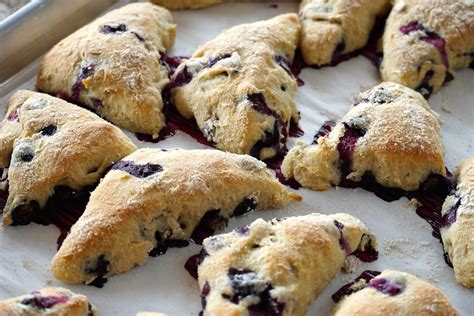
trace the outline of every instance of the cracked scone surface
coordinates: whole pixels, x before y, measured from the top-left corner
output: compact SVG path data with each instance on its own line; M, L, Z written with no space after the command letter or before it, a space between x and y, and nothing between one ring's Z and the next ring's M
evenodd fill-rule
M111 170L103 179L92 195L83 215L73 227L52 262L52 272L55 277L67 283L90 283L104 277L121 273L145 262L149 254L154 248L181 241L187 241L205 214L217 212L220 217L227 218L254 209L263 209L284 206L292 201L302 199L299 195L290 192L273 177L265 164L250 156L225 153L217 150L180 150L162 151L158 149L140 149L113 166Z
M299 13L301 24L301 36L299 45L303 58L307 64L321 66L336 63L338 56L350 53L362 48L367 44L369 37L377 17L382 16L388 13L390 6L390 0L303 0L300 4Z
M334 307L332 314L334 316L357 315L375 316L378 315L391 315L395 316L402 315L437 315L456 316L460 315L451 303L447 296L434 286L408 273L389 270L384 270L381 274L370 280L368 283L358 284L355 292L347 296Z
M160 52L164 52L173 45L175 36L175 27L170 11L150 3L133 3L108 13L80 29L60 42L47 53L42 62L37 80L37 88L41 91L60 96L74 103L83 104L113 123L134 132L149 134L156 138L165 124L165 119L162 113L163 103L161 93L162 89L169 82L167 65L161 61Z
M166 8L171 10L190 9L196 9L204 7L223 2L223 0L150 0L151 2L162 6Z
M439 90L444 83L452 79L456 69L465 68L469 66L474 67L474 3L460 0L397 0L387 20L383 40L383 47L384 55L380 69L382 80L396 82L417 90L426 96Z
M310 304L326 287L329 283L342 268L347 257L355 251L376 247L376 238L361 221L350 215L341 213L339 214L325 215L314 213L310 215L277 219L267 222L259 218L248 226L236 229L229 233L210 237L204 240L198 272L198 279L201 293L204 315L305 315Z
M74 293L67 289L56 287L58 288L44 288L33 292L29 294L22 295L17 297L0 301L0 314L8 316L39 316L43 315L72 316L92 316L99 315L95 306L89 303L86 296Z
M274 156L284 150L289 128L290 121L298 122L299 115L293 96L297 88L297 82L290 72L289 65L293 59L299 36L300 29L297 14L284 14L268 20L233 27L223 32L216 38L200 47L191 58L180 65L173 77L172 100L179 112L187 119L194 117L204 136L221 150L242 154L247 154L264 159Z
M121 130L87 110L45 94L20 89L8 100L6 117L0 124L0 167L3 168L2 189L10 192L3 213L3 225L27 224L34 213L44 207L49 197L53 195L55 188L65 186L77 191L96 183L111 164L134 151L136 147Z
M370 175L376 182L385 187L402 189L408 191L416 190L427 177L433 174L445 176L444 151L437 115L430 109L428 104L421 95L415 91L395 83L385 82L367 91L363 92L347 114L336 124L328 135L318 138L317 144L307 145L299 141L290 151L283 161L282 170L286 177L295 179L304 186L316 190L326 190L332 185L337 185L346 180L361 182L364 176Z
M464 286L470 288L474 288L474 156L463 161L458 167L456 171L456 177L458 182L456 191L447 197L442 209L443 225L440 230L445 251L447 252L454 268L456 280Z

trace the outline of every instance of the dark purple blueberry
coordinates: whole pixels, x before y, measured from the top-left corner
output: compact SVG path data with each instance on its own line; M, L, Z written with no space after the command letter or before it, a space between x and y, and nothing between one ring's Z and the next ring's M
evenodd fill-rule
M80 94L84 86L82 82L85 79L93 75L93 74L95 70L95 63L91 63L81 68L81 71L72 87L71 92L71 96L66 99L68 101L75 103L79 102L79 100Z
M155 234L156 245L155 246L149 253L150 256L154 257L165 254L168 248L168 247L165 240L162 238L161 233L162 232L156 231Z
M233 231L241 235L247 235L249 233L250 229L248 225L245 226L241 227L238 227L233 230Z
M447 227L451 226L455 221L456 223L457 215L457 211L459 207L461 204L461 200L459 197L458 199L454 205L444 214L442 218L442 222L441 227Z
M232 216L239 216L247 213L254 210L257 206L257 201L253 198L246 198L236 207Z
M103 109L104 106L102 101L96 98L91 98L91 102L93 106L97 109Z
M278 4L270 4L269 7L275 9L279 8L278 7Z
M352 252L350 248L350 246L347 241L343 236L343 233L344 225L340 222L336 220L334 220L334 223L337 228L338 229L340 234L339 241L339 242L341 249L345 251L346 255L350 255Z
M201 304L203 309L205 309L207 304L207 299L206 299L209 294L211 289L209 284L208 281L206 281L201 291L200 298L201 296Z
M109 267L110 262L109 261L105 259L105 255L101 254L97 259L94 265L91 267L86 268L85 272L90 275L94 275L97 277L88 285L96 286L94 287L102 288L105 283L107 282L107 278L105 278L106 274L108 273Z
M6 119L9 121L18 122L19 122L19 109L16 109L16 110L8 115Z
M102 33L106 34L115 33L122 33L127 31L127 26L124 24L120 24L116 25L104 25L102 28Z
M193 77L193 75L190 71L189 73L187 66L184 66L175 76L171 82L170 82L173 86L173 88L178 87L184 86L185 85L192 81Z
M355 151L356 144L359 138L365 135L365 131L359 128L350 126L346 123L344 123L345 129L343 136L339 140L337 147L340 156L342 176L342 179L345 179L347 175L351 172L354 150Z
M40 133L45 136L51 136L56 133L57 129L57 126L53 125L49 125L40 130Z
M203 240L208 237L212 236L217 230L221 230L227 225L228 219L220 215L220 210L211 210L206 212L192 233L191 238L196 244L202 244Z
M31 294L34 296L27 298L23 299L21 302L22 305L26 305L41 309L47 309L53 307L54 305L66 303L67 302L69 298L66 296L42 296L36 291Z
M395 281L385 278L379 277L381 278L375 278L370 281L367 286L368 287L374 288L379 292L393 296L400 294L403 291L405 287L403 284L400 284Z
M141 178L145 178L157 173L163 171L163 167L161 165L148 163L144 165L135 164L133 161L126 161L122 160L115 163L111 168L111 170L119 170L124 171L136 177Z
M354 282L351 282L343 286L336 292L332 295L332 300L336 303L338 303L342 298L351 294L355 292L357 292L357 290L351 288L354 284L362 279L364 279L367 283L375 277L379 275L381 273L378 271L373 271L367 270L362 272L360 276L356 278Z
M26 225L30 223L35 215L39 210L40 209L39 204L37 201L33 200L33 201L24 202L24 203L16 206L11 212L12 224L13 226L20 225Z
M417 91L421 94L422 94L427 100L432 93L433 89L429 82L433 77L434 73L433 70L428 70L430 71L426 72L425 76L418 87L416 88L416 92Z
M331 120L327 120L329 121L325 121L315 135L313 139L313 144L316 144L319 137L324 137L328 135L336 124L337 123Z
M275 121L273 131L271 132L266 131L260 140L254 145L250 151L250 155L254 157L259 158L260 153L263 148L272 147L276 150L278 156L284 155L286 152L286 147L281 145L280 129L279 128L280 126L277 121Z
M377 260L378 258L378 251L374 248L372 246L371 236L364 234L362 238L362 240L366 239L366 244L364 250L356 249L352 254L360 260L364 262L373 262Z
M276 55L275 58L276 63L286 71L290 76L294 77L293 73L292 73L288 59L280 55Z
M20 151L19 159L24 162L31 162L34 158L34 154L32 150L26 149L21 152Z
M344 39L342 39L337 45L335 49L336 52L340 52L344 51L346 46L345 43Z
M170 79L178 67L183 61L186 57L170 56L163 52L160 51L160 63L164 66L168 68L169 73L168 75Z
M87 316L94 316L93 307L88 301L88 311Z

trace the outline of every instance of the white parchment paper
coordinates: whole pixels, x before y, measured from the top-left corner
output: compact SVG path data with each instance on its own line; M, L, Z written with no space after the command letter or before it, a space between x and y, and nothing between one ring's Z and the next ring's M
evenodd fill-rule
M145 264L119 276L111 277L103 289L86 286L70 286L54 279L49 270L50 261L56 251L56 239L59 233L55 226L30 225L21 227L8 227L0 229L0 299L16 296L46 286L61 286L86 295L98 308L102 315L133 315L139 311L157 311L172 315L196 315L200 310L199 290L196 282L184 269L184 264L189 256L198 252L201 247L194 245L180 249L172 248L163 256L149 259ZM353 274L340 273L317 300L312 304L308 315L328 315L333 305L330 296L341 286L351 280L364 270L396 269L414 274L434 284L444 291L463 315L474 315L473 290L466 289L455 282L453 271L444 262L440 242L431 236L431 228L425 221L417 216L412 205L408 207L406 199L388 203L361 189L334 188L324 192L315 192L300 188L304 200L285 209L255 212L239 218L230 219L227 231L237 226L243 226L260 217L267 220L276 217L307 214L313 212L329 213L345 212L360 218L377 235L379 243L379 260L369 264L361 263ZM380 79L376 68L364 57L360 56L334 67L330 67L317 70L309 68L303 70L301 77L306 83L295 95L302 117L300 125L306 134L300 139L311 142L314 134L325 120L339 118L347 112L353 98L357 93L378 83ZM201 44L213 38L222 30L238 24L266 19L285 12L296 12L298 4L277 2L279 7L273 8L267 3L224 4L196 11L173 12L178 27L176 43L170 54L188 56ZM456 73L456 79L429 100L431 107L440 114L442 122L442 134L445 144L447 166L452 170L462 159L473 155L473 145L474 71L463 70ZM33 89L38 62L14 77L6 86L0 88L0 100L2 116L8 96L18 88ZM185 133L178 132L175 136L157 144L137 142L141 147L182 148L204 148ZM290 139L289 144L290 149L296 139Z

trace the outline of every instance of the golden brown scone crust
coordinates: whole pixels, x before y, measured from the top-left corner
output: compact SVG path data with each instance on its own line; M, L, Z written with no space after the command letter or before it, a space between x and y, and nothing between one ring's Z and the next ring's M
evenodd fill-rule
M318 138L316 145L309 145L299 142L289 152L282 163L282 170L285 176L294 178L304 186L316 190L326 190L332 185L338 185L341 179L340 156L337 146L345 132L346 126L364 133L356 142L351 170L346 178L358 182L366 172L370 172L378 183L388 188L398 188L408 191L416 190L423 181L431 174L445 175L444 158L444 151L440 133L438 118L421 95L415 91L395 83L385 82L360 94L357 102L327 136Z
M313 213L309 215L273 220L269 222L258 219L248 226L226 234L218 235L205 239L203 245L207 254L198 268L200 290L207 286L210 290L205 297L204 315L248 315L247 307L260 303L259 294L263 296L266 289L271 285L270 298L274 301L273 306L278 310L277 304L283 307L282 315L302 316L306 314L309 304L318 296L341 269L347 256L359 249L363 250L367 246L376 247L376 238L359 219L347 214L338 214L326 215ZM345 249L341 248L341 233L336 225L336 221L343 225L342 237L346 244ZM238 288L242 288L247 295L242 294L237 302L233 303ZM240 270L233 279L231 270Z
M293 96L297 88L297 83L294 77L284 69L292 62L298 41L300 28L297 14L284 14L268 20L236 26L223 32L216 38L200 47L191 58L183 63L174 74L175 78L185 71L193 76L190 82L172 90L173 101L180 113L187 118L195 118L199 127L208 140L214 142L218 148L229 152L252 155L263 159L276 155L275 146L284 147L285 139L282 135L288 132L290 121L298 122L299 116ZM256 143L270 137L268 144L254 147ZM279 65L277 58L283 66ZM280 122L276 117L280 116Z
M474 44L474 3L460 0L397 0L387 20L383 40L384 57L380 69L383 80L396 82L411 88L419 90L425 94L438 91L445 81L447 72L454 76L454 70L467 67L473 62ZM422 38L432 36L426 33L434 32L445 41L445 49L447 56L444 62L440 51L432 44ZM416 22L420 23L426 29L403 34L400 28ZM447 70L445 66L446 62L450 66Z
M0 301L0 314L3 316L85 316L93 316L98 315L97 309L93 305L89 303L86 296L74 293L66 289L57 287L59 288L44 288L34 292L17 297ZM40 307L42 302L51 307L44 308ZM35 298L41 303L39 307L36 303ZM48 299L44 299L46 297L50 299L48 303ZM54 304L51 302L57 302Z
M390 0L303 0L300 5L299 12L301 24L301 36L299 46L305 62L310 65L326 65L331 63L335 53L342 54L346 54L364 47L367 43L371 31L375 23L377 17L385 15L388 11L390 7Z
M165 122L162 112L163 105L161 91L168 82L168 70L166 65L160 63L160 51L164 52L173 45L175 36L175 27L170 11L150 3L133 3L108 13L80 29L60 42L47 53L41 65L37 80L37 87L40 91L67 96L72 102L84 104L108 120L119 126L135 132L144 133L157 137ZM107 28L114 28L117 32L104 33Z
M160 5L166 8L171 10L192 9L196 9L208 6L219 3L220 3L224 0L150 0L150 2Z
M445 250L448 254L454 268L455 276L458 282L464 286L470 288L474 287L474 156L463 161L458 167L456 171L456 175L458 182L457 190L451 195L447 197L443 206L442 213L443 217L451 217L456 221L441 228L441 234Z
M124 272L145 262L149 253L157 244L155 237L157 232L162 240L187 240L205 213L211 210L220 210L220 215L227 218L231 216L238 205L245 199L253 198L257 209L263 209L284 206L292 201L302 199L299 195L290 192L273 177L265 164L250 156L225 153L217 150L180 150L162 151L158 149L140 149L122 160L138 165L158 164L163 170L143 178L134 176L125 171L112 169L103 179L92 195L83 215L73 227L52 262L52 272L55 277L67 283L87 283L92 281L98 276L96 272L85 273L94 269L99 257L108 261L107 274L109 276Z
M460 315L451 303L447 296L434 286L412 275L407 273L389 270L384 270L381 274L372 280L385 278L404 289L398 294L393 296L383 293L372 287L368 286L346 297L334 307L332 315L337 316L361 315L368 316L380 316L384 315L397 316L412 315L435 316L455 316Z
M136 147L128 137L119 129L91 112L57 98L45 94L23 90L19 90L8 100L6 118L0 123L0 142L2 146L0 152L0 167L8 169L8 188L9 194L6 206L3 211L3 225L13 224L14 212L15 208L36 201L39 208L44 207L48 199L54 192L55 187L66 186L74 190L79 190L96 183L111 164L134 151Z

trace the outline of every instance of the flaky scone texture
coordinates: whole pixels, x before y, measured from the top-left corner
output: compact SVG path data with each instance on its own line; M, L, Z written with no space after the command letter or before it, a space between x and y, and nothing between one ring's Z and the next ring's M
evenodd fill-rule
M236 26L225 31L216 38L200 47L191 58L180 65L174 76L177 87L172 90L172 99L179 112L186 118L194 117L203 134L221 150L242 154L251 154L262 159L271 157L284 147L291 119L296 122L300 119L293 96L297 88L297 83L289 69L298 42L300 29L297 14L284 14L268 20ZM183 78L187 78L186 82L176 82Z
M456 280L464 286L470 288L474 288L474 156L463 161L458 167L456 171L456 177L458 182L457 189L453 194L448 196L443 204L442 213L444 219L446 219L445 226L441 228L441 235L445 250L448 254L454 268Z
M204 240L203 249L205 256L198 268L199 283L204 311L204 315L248 315L250 311L257 311L264 315L283 315L302 316L306 314L309 305L325 288L341 269L347 257L357 249L362 250L368 246L376 248L376 238L360 220L350 215L341 213L328 215L314 213L310 215L277 219L267 222L259 218L248 226L237 229L230 233L210 237Z
M192 9L196 9L204 7L223 2L223 0L150 0L150 2L160 5L166 8L171 10Z
M317 144L309 145L299 142L289 152L282 163L282 170L285 176L296 180L304 186L316 190L326 190L332 185L338 185L343 176L352 181L359 182L365 174L370 173L378 183L385 187L402 189L408 191L416 190L423 181L431 174L445 175L444 152L437 115L431 109L420 93L395 83L385 82L369 90L362 93L350 110L336 125L329 134L317 140Z
M456 316L460 315L451 303L447 296L434 286L408 273L389 270L384 270L381 274L370 281L368 285L348 296L347 296L334 307L332 314L334 316L365 315L363 316L389 315L393 316L414 315L433 316L437 315L452 316ZM391 295L390 291L399 293Z
M397 0L387 20L383 40L383 47L384 55L380 70L383 80L396 82L417 90L426 95L438 91L443 84L451 79L456 69L465 68L474 62L474 2L454 0Z
M305 62L310 65L316 65L320 66L330 64L333 60L336 54L343 55L358 50L366 45L377 17L383 16L388 13L390 6L390 0L303 0L300 4L299 13L301 25L301 36L299 46Z
M163 104L161 91L168 82L168 68L161 60L160 52L164 52L173 45L175 36L175 27L170 11L150 3L133 3L108 13L80 29L60 42L47 53L42 62L37 80L37 88L46 93L63 96L73 103L80 103L94 110L100 115L115 124L134 132L145 133L156 137L165 124L165 119L162 113Z
M9 196L3 212L3 225L26 224L28 217L32 212L44 207L49 197L53 194L56 187L66 186L74 190L79 190L96 183L111 164L137 149L129 138L119 129L91 112L57 98L44 94L20 89L8 100L6 117L0 124L0 167L7 171L8 181L3 183L5 191L8 187Z
M17 297L0 301L0 314L4 316L94 316L98 315L97 309L93 305L89 303L86 296L74 293L67 289L56 287L58 288L44 288L33 292L29 294L22 295Z
M293 201L302 199L299 195L290 192L273 177L265 164L250 156L225 153L217 150L180 150L162 151L158 149L140 149L112 167L112 169L103 179L92 195L84 213L72 229L52 262L52 272L55 277L67 283L90 283L98 277L109 276L124 272L145 262L151 250L157 246L157 241L176 240L188 240L194 229L208 211L218 211L219 215L225 218L231 217L240 203L251 200L254 208L260 209L282 207ZM97 271L105 270L103 274ZM106 267L100 268L105 263Z

